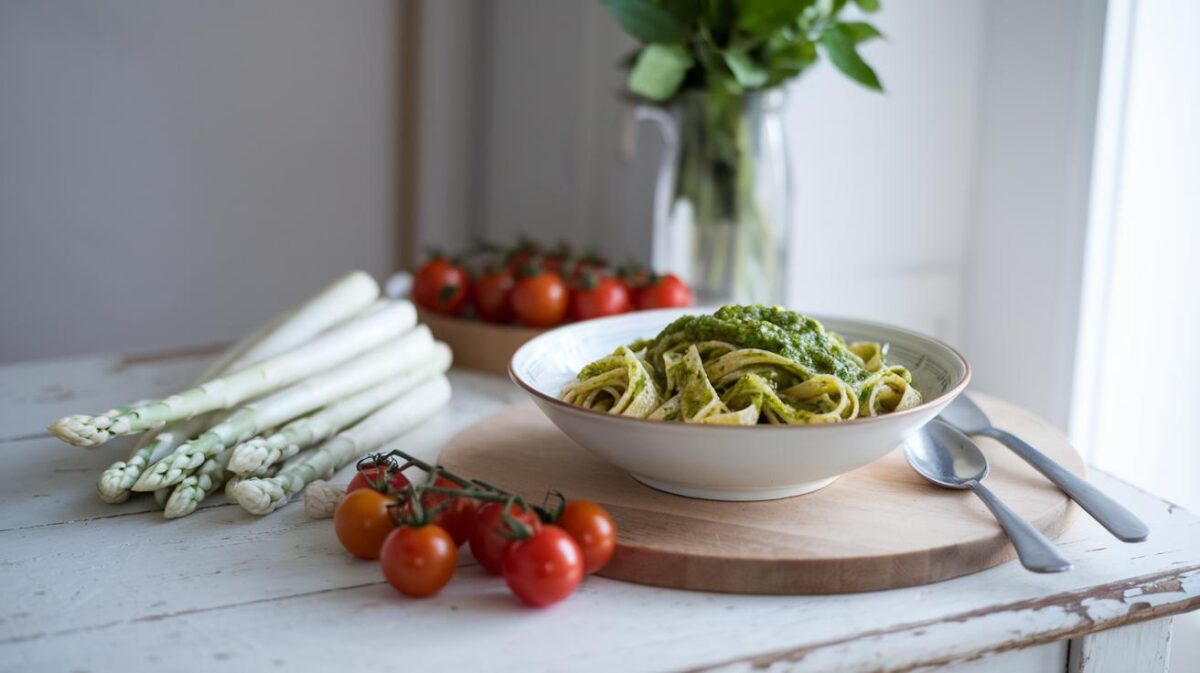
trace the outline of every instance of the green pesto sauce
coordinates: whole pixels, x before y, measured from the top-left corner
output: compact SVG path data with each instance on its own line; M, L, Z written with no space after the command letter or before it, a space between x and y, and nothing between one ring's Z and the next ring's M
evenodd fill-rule
M730 305L721 308L711 315L683 316L667 326L652 342L648 349L650 355L656 358L669 348L684 341L718 340L733 343L741 347L765 350L784 356L817 373L832 374L855 386L869 377L869 373L859 364L835 335L827 331L818 320L779 307Z
M589 364L582 369L577 377L579 381L583 381L603 373L611 369L609 358L605 358Z
M630 388L631 392L630 399L635 399L645 388L647 382L645 376L638 376L636 382L635 380Z
M627 346L630 350L636 353L648 347L653 343L653 339L647 339L643 338L635 341Z

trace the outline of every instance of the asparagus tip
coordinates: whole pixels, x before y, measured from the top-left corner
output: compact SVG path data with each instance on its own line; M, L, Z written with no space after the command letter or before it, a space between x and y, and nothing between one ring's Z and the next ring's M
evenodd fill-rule
M124 461L118 461L104 471L100 476L97 482L97 493L101 500L110 504L118 504L126 501L130 495L130 490L126 484L127 466Z
M227 469L236 474L246 476L255 476L261 474L268 465L269 452L268 443L262 437L254 437L235 447L229 461Z
M252 478L240 480L233 488L233 496L241 507L251 514L264 515L269 513L286 502L282 488L276 478Z
M204 491L197 486L198 480L194 477L189 477L182 482L172 490L165 504L164 511L165 518L170 519L179 518L190 514L195 511Z
M97 428L94 423L95 417L83 415L72 415L60 419L48 426L48 430L56 437L72 445L84 447L91 447L107 441L111 435L107 430Z

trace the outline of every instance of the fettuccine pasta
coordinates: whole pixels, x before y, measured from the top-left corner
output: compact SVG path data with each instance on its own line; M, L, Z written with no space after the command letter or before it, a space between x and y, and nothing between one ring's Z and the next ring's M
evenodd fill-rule
M907 368L886 363L887 345L870 342L847 343L816 320L782 308L754 306L725 306L711 315L686 316L673 322L654 338L621 347L608 356L587 365L561 392L561 399L573 405L610 414L665 421L731 425L832 423L895 412L921 404L921 397Z

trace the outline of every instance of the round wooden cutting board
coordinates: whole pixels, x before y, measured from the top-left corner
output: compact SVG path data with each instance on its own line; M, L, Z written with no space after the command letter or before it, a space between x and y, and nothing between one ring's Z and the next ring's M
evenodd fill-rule
M539 503L551 487L573 498L592 499L606 506L618 525L618 550L602 576L644 584L696 590L767 594L812 594L872 591L922 584L973 573L1015 558L1011 545L982 503L969 492L941 489L928 484L908 467L900 450L846 475L821 491L780 500L752 502L717 502L670 495L640 484L623 471L590 454L559 431L531 402L508 407L464 430L442 451L440 462L454 472L487 480ZM1052 539L1065 530L1073 507L1065 495L1003 446L987 438L977 439L993 465L986 483L1021 516ZM1084 473L1083 461L1061 433L1028 411L982 395L972 395L998 426L1012 431L1076 473ZM736 469L736 456L730 455L730 469Z

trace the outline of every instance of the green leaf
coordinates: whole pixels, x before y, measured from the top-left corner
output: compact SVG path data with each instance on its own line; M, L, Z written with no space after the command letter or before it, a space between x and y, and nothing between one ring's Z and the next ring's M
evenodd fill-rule
M857 53L853 39L840 25L834 25L823 31L820 37L820 42L834 65L844 74L868 88L878 91L882 91L882 86L875 72Z
M762 86L767 82L769 75L768 71L742 50L730 49L722 53L723 59L739 84L745 88L754 88Z
M694 62L689 52L678 45L651 44L642 50L627 80L627 85L632 92L657 101L663 101L675 94Z
M766 36L795 21L804 8L805 3L794 0L738 0L737 5L737 27L753 35L760 36Z
M838 26L846 32L854 44L858 44L874 38L883 38L883 34L870 24L863 22L839 22Z
M693 25L701 10L701 3L696 0L660 0L661 6L675 16L680 22L689 27Z
M704 72L704 87L710 91L718 91L736 95L743 93L743 89L736 79L723 57L722 53L702 42L697 45L697 56Z
M773 86L796 76L816 61L817 55L815 43L805 40L788 41L780 39L772 39L768 44L768 53L767 60L770 76L766 86Z
M880 7L880 4L878 0L855 0L855 3L862 12L869 13L873 13L879 11Z
M614 18L628 34L645 43L680 44L687 38L687 26L669 10L649 0L603 0L603 3Z

